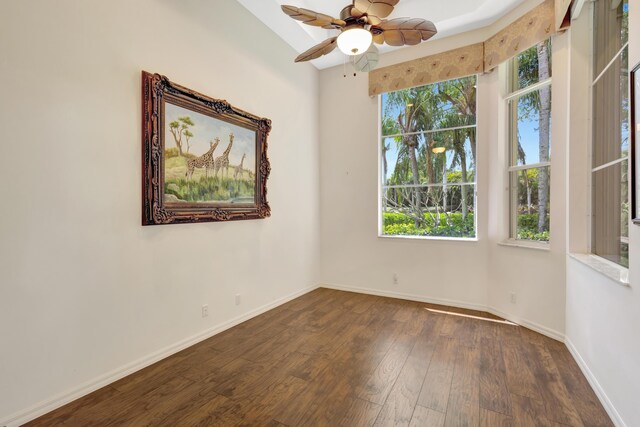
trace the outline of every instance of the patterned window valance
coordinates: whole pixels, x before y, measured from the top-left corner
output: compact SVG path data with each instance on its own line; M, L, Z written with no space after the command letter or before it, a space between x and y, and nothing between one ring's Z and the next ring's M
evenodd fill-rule
M472 45L403 63L375 70L369 73L369 92L371 96L386 92L394 91L459 77L483 72L483 64L484 58L483 43Z
M369 95L373 96L384 93L490 71L498 65L568 26L567 16L572 0L547 0L484 42L374 70L369 73Z

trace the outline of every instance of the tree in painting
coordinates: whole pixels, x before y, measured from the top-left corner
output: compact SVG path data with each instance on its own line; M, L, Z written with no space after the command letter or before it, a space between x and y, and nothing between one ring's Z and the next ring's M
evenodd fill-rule
M174 140L180 156L184 156L183 149L183 137L187 146L187 153L189 150L189 140L194 136L189 129L194 126L192 119L188 116L183 116L174 120L169 123L169 129L172 135Z

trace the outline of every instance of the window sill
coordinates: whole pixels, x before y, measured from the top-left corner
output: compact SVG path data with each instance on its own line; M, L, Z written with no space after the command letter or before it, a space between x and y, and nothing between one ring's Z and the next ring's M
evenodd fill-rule
M546 243L531 241L510 239L497 243L501 246L514 247L544 251L550 251L550 244Z
M625 287L630 287L629 279L628 275L629 271L628 269L598 256L591 254L569 253L568 255L572 258L609 278L618 284Z
M478 238L460 238L454 237L432 236L423 236L401 235L385 235L379 234L377 238L388 239L413 240L413 241L426 240L446 241L467 242L478 242Z

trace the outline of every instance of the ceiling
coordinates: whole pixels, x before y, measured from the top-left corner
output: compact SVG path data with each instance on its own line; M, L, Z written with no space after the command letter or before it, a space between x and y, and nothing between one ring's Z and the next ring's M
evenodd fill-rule
M440 38L487 26L491 24L525 0L401 0L389 18L406 17L430 19L436 26L439 32L434 38ZM337 35L337 30L327 30L302 24L285 15L279 6L286 4L309 9L336 17L344 6L350 4L349 0L237 0L290 45L300 54L304 51L330 37ZM345 56L337 50L312 62L318 69L322 69L342 64ZM383 52L401 48L384 45L377 47Z

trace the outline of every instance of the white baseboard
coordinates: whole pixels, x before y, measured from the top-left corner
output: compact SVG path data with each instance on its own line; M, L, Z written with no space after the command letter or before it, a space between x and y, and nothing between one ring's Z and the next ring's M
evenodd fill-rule
M467 309L487 312L495 315L559 341L564 342L564 334L533 322L510 315L492 307L480 304L447 299L428 297L419 295L380 290L368 288L330 284L323 284L319 286L326 288L367 294L408 300L455 307Z
M569 351L578 365L602 404L616 427L626 427L625 423L600 384L578 351L569 338L565 338L565 343Z
M564 334L560 332L555 330L531 321L503 312L497 308L491 307L486 307L486 311L490 313L503 318L524 327L561 342L564 342L565 338Z
M406 300L422 302L440 305L444 305L473 310L482 311L486 311L487 307L485 305L453 300L427 297L413 294L402 293L391 291L386 291L368 288L330 284L321 284L320 287L351 292L367 294Z
M101 388L137 371L149 366L178 352L263 313L316 289L317 285L298 291L269 303L249 312L206 330L162 349L151 354L85 383L70 391L34 405L10 416L0 422L0 426L12 427L21 425Z

